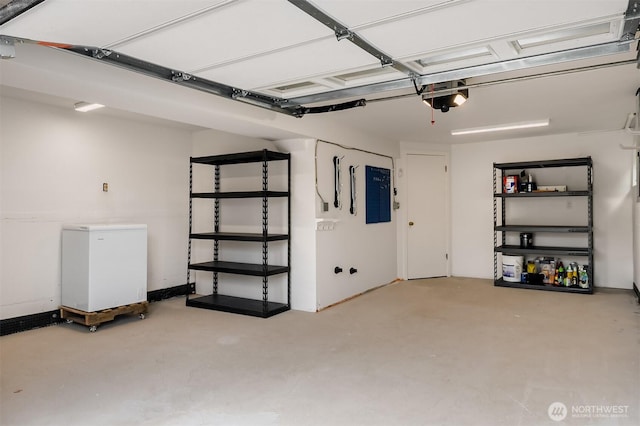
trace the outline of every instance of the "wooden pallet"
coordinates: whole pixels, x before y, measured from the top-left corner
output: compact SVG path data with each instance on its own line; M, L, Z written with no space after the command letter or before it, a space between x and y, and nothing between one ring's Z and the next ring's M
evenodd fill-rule
M148 310L149 301L144 301L138 303L130 304L94 312L88 312L73 308L64 306L60 306L60 312L61 318L66 320L67 323L75 322L89 327L89 331L94 332L97 330L97 326L103 323L114 320L116 316L127 314L137 314L143 320Z

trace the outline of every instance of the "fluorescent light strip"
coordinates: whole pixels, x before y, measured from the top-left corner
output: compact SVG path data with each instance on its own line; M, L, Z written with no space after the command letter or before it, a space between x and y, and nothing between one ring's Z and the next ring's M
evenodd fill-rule
M502 131L510 130L531 128L542 127L548 126L550 122L548 118L545 120L531 121L492 126L481 127L465 129L455 130L451 130L451 135L462 135L482 133Z
M95 103L79 102L74 105L74 109L77 111L82 112L86 112L90 111L104 107L104 105Z

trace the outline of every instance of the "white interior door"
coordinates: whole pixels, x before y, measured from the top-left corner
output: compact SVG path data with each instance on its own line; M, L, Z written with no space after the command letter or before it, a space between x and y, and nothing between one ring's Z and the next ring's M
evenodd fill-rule
M445 155L407 155L408 204L407 243L407 271L409 279L446 276L448 260L447 247L448 224L447 213L447 180L446 159Z

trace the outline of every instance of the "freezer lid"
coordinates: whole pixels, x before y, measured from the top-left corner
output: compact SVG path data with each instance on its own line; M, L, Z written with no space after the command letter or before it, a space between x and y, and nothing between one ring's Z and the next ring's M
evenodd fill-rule
M66 230L91 231L105 231L124 230L147 229L147 224L71 224L69 225L63 225L63 229Z

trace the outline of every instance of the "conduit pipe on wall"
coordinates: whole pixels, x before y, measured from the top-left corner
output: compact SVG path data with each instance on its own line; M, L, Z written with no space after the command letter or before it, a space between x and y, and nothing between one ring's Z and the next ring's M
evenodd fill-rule
M398 208L398 205L396 199L397 193L397 189L395 185L395 161L393 157L388 155L378 153L371 151L353 147L346 146L338 143L320 140L316 140L315 147L315 153L314 157L315 165L314 169L315 181L315 187L316 193L322 203L322 211L328 211L328 204L319 192L318 183L318 147L319 143L323 143L335 146L347 150L351 150L365 153L381 157L390 159L391 163L391 171L393 194L393 206L394 210ZM326 204L326 210L324 207Z

